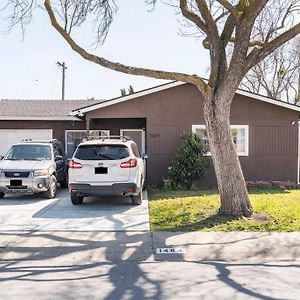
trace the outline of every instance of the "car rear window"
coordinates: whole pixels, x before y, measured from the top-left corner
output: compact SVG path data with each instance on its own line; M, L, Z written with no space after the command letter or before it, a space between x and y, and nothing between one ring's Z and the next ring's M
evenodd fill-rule
M77 149L74 155L75 158L82 160L118 160L126 158L129 156L129 152L127 147L123 145L82 145L77 148Z

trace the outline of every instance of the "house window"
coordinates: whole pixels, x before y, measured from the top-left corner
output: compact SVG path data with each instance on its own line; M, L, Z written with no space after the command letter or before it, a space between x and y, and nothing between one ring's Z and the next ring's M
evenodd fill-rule
M234 144L238 155L241 156L248 156L249 154L249 129L248 125L231 125L231 131ZM209 146L208 139L205 127L205 125L192 125L192 131L199 135L202 139L204 144L204 148L207 152L207 155L211 155L209 151Z
M66 148L66 154L67 158L71 158L75 150L78 145L86 136L86 130L66 130L65 135L65 141L66 145L65 150ZM109 130L90 130L90 135L93 136L109 136L110 132Z

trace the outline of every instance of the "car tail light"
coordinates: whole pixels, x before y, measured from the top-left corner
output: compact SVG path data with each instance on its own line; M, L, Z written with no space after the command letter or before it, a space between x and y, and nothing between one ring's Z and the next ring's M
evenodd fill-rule
M128 187L127 190L128 193L134 193L135 191L133 187Z
M69 160L68 165L69 169L70 168L78 169L83 167L82 166L80 163L73 160Z
M120 164L120 167L123 168L133 168L137 166L137 160L135 159L131 159L127 161Z

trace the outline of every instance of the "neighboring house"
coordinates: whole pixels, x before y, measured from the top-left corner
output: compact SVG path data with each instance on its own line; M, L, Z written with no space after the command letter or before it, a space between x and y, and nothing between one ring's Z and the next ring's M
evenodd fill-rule
M47 139L56 138L67 144L70 139L70 143L66 148L69 152L73 152L74 146L72 143L72 133L76 130L85 130L85 124L80 119L69 114L72 110L88 104L95 104L102 101L86 100L69 100L65 101L57 100L0 100L0 155L4 155L12 144L19 142L23 139Z
M2 145L3 137L2 129L52 129L52 137L63 141L69 157L79 140L85 135L87 130L97 134L100 130L104 134L117 135L124 134L132 137L137 143L141 151L148 153L147 172L149 184L160 184L175 153L180 144L180 136L184 133L193 131L203 136L204 140L206 135L200 94L196 87L188 84L177 82L172 82L125 96L106 101L95 102L89 101L78 101L75 107L71 108L73 116L68 115L66 111L60 113L62 119L54 121L46 119L44 115L37 120L28 120L30 113L19 115L18 121L8 121L8 116L3 116L2 104L6 102L19 102L12 100L0 101L0 139ZM237 151L239 155L246 180L288 180L299 183L299 134L298 119L300 119L300 107L240 90L236 94L232 106L231 119L233 138ZM217 184L212 171L202 184L211 185ZM57 105L63 106L62 102L68 103L70 101L56 101ZM53 105L53 101L48 101L49 105ZM25 99L22 104L27 107Z

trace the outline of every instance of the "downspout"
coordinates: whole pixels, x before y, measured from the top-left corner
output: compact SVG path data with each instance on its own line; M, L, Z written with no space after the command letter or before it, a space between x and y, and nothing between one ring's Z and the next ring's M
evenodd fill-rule
M297 124L298 122L298 150L297 165L297 184L299 184L300 182L300 173L299 175L300 171L300 120L298 120Z

